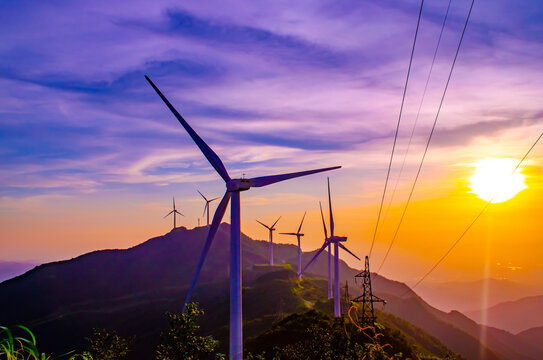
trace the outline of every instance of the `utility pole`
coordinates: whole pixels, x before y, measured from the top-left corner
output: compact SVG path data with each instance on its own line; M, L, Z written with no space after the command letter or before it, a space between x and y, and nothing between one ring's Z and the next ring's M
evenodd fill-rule
M369 259L367 255L365 258L365 270L356 275L355 276L355 282L360 279L362 288L362 293L363 294L352 300L352 302L357 302L362 303L362 310L361 325L369 326L373 326L375 322L374 303L380 302L386 304L385 300L373 295L372 290L370 269L369 264Z

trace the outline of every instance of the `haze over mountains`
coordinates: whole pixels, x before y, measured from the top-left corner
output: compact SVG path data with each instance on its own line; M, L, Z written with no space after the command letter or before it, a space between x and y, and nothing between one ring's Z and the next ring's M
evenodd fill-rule
M423 283L416 291L427 301L434 306L444 311L458 310L466 313L470 313L494 306L503 302L518 300L525 297L534 296L543 294L543 289L512 281L503 279L488 279L484 280L459 282L429 283ZM487 293L483 292L485 288L489 289Z
M0 261L0 282L10 279L16 276L20 275L36 266L38 264L27 262Z
M515 301L504 302L496 305L484 310L474 311L466 313L469 317L483 324L507 330L513 333L518 333L532 328L543 327L543 295L523 298ZM543 340L543 337L539 339Z
M132 355L133 359L149 358L161 330L166 326L164 311L180 312L183 301L207 233L207 227L200 227L189 230L182 227L129 249L95 251L70 260L41 265L25 274L0 284L0 321L3 325L26 324L35 332L45 351L59 353L83 346L83 337L90 335L93 327L103 327L117 330L124 336L136 335L135 351ZM432 354L440 355L445 347L469 359L487 359L535 360L543 358L543 350L537 340L542 330L535 329L516 335L494 328L481 326L458 312L445 313L431 306L415 294L404 284L376 275L373 279L374 293L388 301L384 311L412 323L393 320L410 339ZM244 297L244 331L249 337L258 335L270 327L280 314L303 311L311 307L326 310L331 305L326 299L326 284L327 262L325 253L309 269L305 281L297 282L295 273L282 267L261 266L268 262L268 242L253 240L242 234ZM206 312L201 328L226 343L228 315L228 267L229 225L224 223L220 227L201 274L194 296ZM276 244L274 248L275 261L279 264L296 264L297 247L293 245ZM339 262L342 285L347 279L351 294L356 295L358 290L353 277L359 270L350 268L343 262ZM303 253L303 263L307 262L315 252ZM479 339L485 334L483 344ZM429 340L433 336L438 340Z

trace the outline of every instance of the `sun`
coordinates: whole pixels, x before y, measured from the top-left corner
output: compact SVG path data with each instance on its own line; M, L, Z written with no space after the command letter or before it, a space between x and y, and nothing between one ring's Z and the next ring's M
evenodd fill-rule
M475 173L470 179L471 192L476 194L480 198L487 201L492 200L492 204L506 201L512 198L521 191L527 188L525 182L525 175L521 174L520 169L514 170L518 162L516 160L508 158L488 158L477 162L472 165L475 167Z

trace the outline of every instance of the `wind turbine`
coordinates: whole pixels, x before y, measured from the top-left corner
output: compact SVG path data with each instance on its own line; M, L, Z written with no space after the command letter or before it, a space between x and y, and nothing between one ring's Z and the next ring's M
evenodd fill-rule
M330 237L326 239L324 244L314 256L308 264L304 268L303 272L309 267L329 244L334 244L334 316L341 316L340 300L339 267L339 247L346 251L357 259L359 260L361 259L345 247L342 243L346 241L347 237L334 236L334 225L331 201L330 188L330 183L328 177L328 197L329 201L330 223Z
M301 233L300 233L306 213L305 211L298 229L296 233L282 233L280 234L295 236L297 237L298 245L298 279L301 280L302 271L301 266L301 237L305 235Z
M273 231L277 230L274 227L279 220L280 220L281 216L275 221L271 227L266 225L263 223L257 220L256 221L260 224L265 227L269 230L269 240L270 244L269 247L270 261L270 265L274 266L273 265Z
M171 211L166 215L163 217L165 218L170 215L173 214L173 229L177 228L176 227L176 214L180 214L178 215L184 216L183 214L176 210L175 202L175 198L173 196L173 210Z
M198 192L206 202L206 206L205 204L203 215L205 215L207 209L207 225L209 228L210 223L209 222L209 205L211 202L216 200L220 198L217 198L219 197L208 200L199 190L197 190Z
M240 192L248 190L252 187L263 187L278 182L294 178L339 168L340 166L319 169L285 174L260 177L250 179L244 178L232 179L220 159L189 125L179 113L147 76L144 76L187 132L213 167L225 182L226 186L226 191L215 212L197 268L183 307L183 312L189 301L211 244L226 210L228 204L231 198L231 228L230 251L230 333L229 345L230 359L242 360L243 341L242 332L242 285L240 213Z

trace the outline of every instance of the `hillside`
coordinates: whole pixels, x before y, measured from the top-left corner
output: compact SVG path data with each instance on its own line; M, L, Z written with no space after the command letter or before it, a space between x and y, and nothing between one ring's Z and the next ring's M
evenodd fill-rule
M482 324L506 330L513 333L518 333L525 330L536 327L543 326L543 295L535 296L523 298L518 300L501 303L489 308L485 311L473 311L464 313L470 318Z
M166 326L164 312L179 312L207 233L207 228L199 227L194 229L178 228L165 235L151 239L130 249L97 251L69 260L41 265L22 275L0 284L0 317L2 325L26 324L35 331L44 349L58 354L84 345L83 338L89 335L94 327L114 329L124 336L137 335L132 359L149 358L161 331ZM303 282L298 284L292 272L283 278L268 274L286 269L281 266L267 267L268 243L242 236L245 334L254 336L268 329L272 324L285 315L310 309L331 311L331 303L326 300L326 282L323 278L327 272L326 252L313 264ZM376 294L388 300L385 311L405 320L406 324L394 323L415 343L431 352L441 348L432 342L424 346L424 341L433 336L448 348L468 359L481 359L482 352L487 360L502 358L520 360L535 360L543 357L528 344L529 351L522 353L512 351L509 346L520 339L504 331L498 334L499 341L487 342L489 350L478 341L480 327L469 319L444 313L432 307L408 289L407 285L375 275L372 280ZM202 324L202 331L212 334L226 345L228 316L228 266L229 224L221 224L193 297L206 312ZM296 257L296 247L292 245L278 244L274 248L276 263L281 264L294 264ZM348 280L351 294L356 295L358 290L352 278L359 270L350 268L341 260L340 269L342 281ZM419 330L413 331L413 326L419 327L432 335L418 337ZM312 257L314 252L303 253L304 264ZM407 292L407 298L400 298Z

